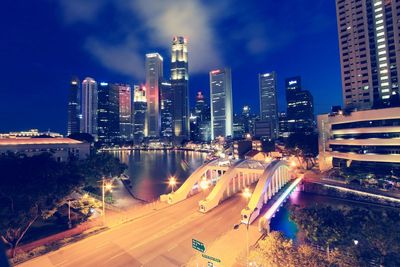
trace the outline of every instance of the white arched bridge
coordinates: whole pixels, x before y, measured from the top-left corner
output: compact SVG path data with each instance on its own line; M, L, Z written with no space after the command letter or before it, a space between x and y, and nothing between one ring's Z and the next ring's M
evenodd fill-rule
M227 160L217 159L203 165L193 172L185 182L180 186L178 190L169 194L160 196L162 201L172 204L182 201L206 188L210 187L203 199L199 203L199 211L205 213L220 205L224 200L248 187L254 187L252 194L248 196L249 200L247 206L242 209L241 216L241 222L247 224L251 224L260 214L264 214L259 221L259 230L269 230L269 222L275 213L301 180L301 178L296 178L288 162L283 160L273 160L268 162L249 159L241 160ZM268 202L269 208L265 211L262 210ZM207 186L203 187L204 182Z

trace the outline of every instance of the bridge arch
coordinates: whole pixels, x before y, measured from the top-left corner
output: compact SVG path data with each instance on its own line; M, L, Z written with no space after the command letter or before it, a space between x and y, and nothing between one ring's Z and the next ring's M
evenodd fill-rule
M178 189L174 192L166 194L160 196L160 200L164 202L168 202L170 204L174 204L181 201L185 200L196 188L196 184L199 185L199 183L205 176L214 183L218 180L220 176L222 176L225 171L229 170L232 162L222 161L220 159L216 159L204 164L195 170Z
M220 202L241 190L257 181L263 172L265 168L265 164L259 161L253 160L239 160L225 173L220 178L218 182L209 195L203 200L199 201L199 210L204 213L209 211L218 206Z
M242 210L241 215L241 222L247 224L251 224L258 216L264 204L265 204L287 183L292 179L289 165L287 161L279 160L273 160L267 167L264 171L257 183L256 187L253 192L247 206Z

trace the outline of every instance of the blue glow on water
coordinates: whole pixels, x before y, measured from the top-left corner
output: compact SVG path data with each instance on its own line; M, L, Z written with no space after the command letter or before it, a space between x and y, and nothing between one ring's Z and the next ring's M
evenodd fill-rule
M296 224L292 221L290 219L290 212L289 208L290 202L288 201L284 206L280 208L280 209L271 220L270 227L271 231L279 231L283 233L285 237L295 240L298 232L298 228Z

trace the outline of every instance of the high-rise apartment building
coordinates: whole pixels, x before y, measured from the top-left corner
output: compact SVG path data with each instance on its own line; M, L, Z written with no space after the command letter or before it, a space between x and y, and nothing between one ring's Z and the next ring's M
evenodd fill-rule
M132 93L130 85L124 84L115 84L118 88L119 92L119 118L120 134L121 140L126 141L131 140L133 139L132 116Z
M118 141L120 136L119 109L119 88L117 85L111 84L105 82L101 82L98 87L98 116L97 120L98 126L98 138L99 142L104 143L114 143Z
M80 131L80 82L78 78L74 76L70 82L70 88L68 94L68 116L67 135L68 135L81 132Z
M287 111L288 126L291 133L296 132L300 132L308 134L314 132L314 109L313 98L310 92L302 89L301 82L301 77L294 77L286 79L286 89Z
M220 136L224 137L228 136L232 136L233 132L233 113L232 94L231 75L231 71L228 67L224 69L220 69L214 70L209 73L210 79L210 95L211 117L211 138L213 139Z
M276 72L272 72L270 73L259 74L259 84L260 106L260 115L261 119L265 124L269 124L269 133L266 133L266 137L274 139L278 137L278 118L277 97Z
M400 102L399 97L400 54L400 27L399 20L400 2L389 0L336 0L336 5L339 41L343 96L343 100L345 109L352 110L356 109L361 110L383 107L398 106Z
M160 84L163 78L163 59L160 54L156 53L146 54L145 68L146 80L146 92L147 104L146 123L145 136L154 137L159 137L160 133L161 126L160 107Z
M81 128L81 133L88 133L97 138L97 107L98 103L97 88L97 82L92 78L88 77L83 80L82 85L82 104L81 109L82 113Z
M143 86L139 86L135 85L134 88L133 111L133 128L134 142L135 144L139 144L143 141L145 134L144 135L145 129L145 123L146 117L147 107L146 88Z
M173 128L174 136L176 140L183 140L189 137L189 99L188 97L189 93L188 82L189 78L188 67L188 58L187 39L183 37L179 36L175 36L172 41L171 56L171 84L173 92Z
M161 137L169 139L173 136L173 93L172 89L171 84L169 81L165 81L161 83L161 91L160 95L161 101L161 108L160 106L161 114Z

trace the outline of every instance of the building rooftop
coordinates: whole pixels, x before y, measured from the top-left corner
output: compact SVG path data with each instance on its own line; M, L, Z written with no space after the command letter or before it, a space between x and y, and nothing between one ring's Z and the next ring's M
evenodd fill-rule
M0 139L0 146L15 145L30 145L49 144L81 144L82 142L80 141L68 138L29 138L25 139Z

